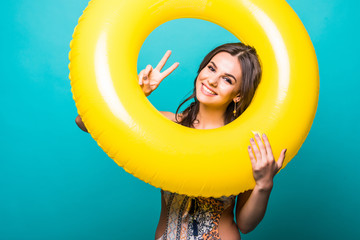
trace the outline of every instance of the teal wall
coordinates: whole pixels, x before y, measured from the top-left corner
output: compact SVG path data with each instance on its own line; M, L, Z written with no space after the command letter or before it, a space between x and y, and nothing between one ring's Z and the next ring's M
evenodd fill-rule
M0 73L1 78L0 97L1 106L0 117L0 239L153 239L160 211L160 190L142 182L120 168L103 152L89 135L78 129L74 121L77 113L70 89L68 62L69 43L78 19L87 4L86 0L64 0L60 1L38 0L2 1L0 13L1 34L0 41ZM253 232L243 235L243 239L308 239L359 239L360 189L360 162L358 150L360 129L359 124L359 91L360 87L359 64L359 0L289 0L288 2L303 22L312 40L317 54L320 73L320 95L318 109L311 131L298 154L276 178L265 218ZM191 88L196 69L205 53L219 44L236 40L231 34L214 24L198 20L187 19L169 22L156 29L145 42L140 54L138 67L143 69L148 63L155 65L167 49L174 50L169 63L180 61L180 66L159 88L149 99L159 110L173 111Z

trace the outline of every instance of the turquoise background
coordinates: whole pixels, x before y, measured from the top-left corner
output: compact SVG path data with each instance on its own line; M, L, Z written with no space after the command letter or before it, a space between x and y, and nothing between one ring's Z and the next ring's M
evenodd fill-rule
M3 1L0 12L1 40L0 136L0 239L153 239L160 211L160 190L142 182L119 167L103 152L89 135L79 130L74 121L77 113L70 89L68 62L69 43L78 19L87 5L87 1L73 0L52 1L46 0ZM320 97L316 116L308 137L296 157L287 165L286 170L277 175L265 218L253 232L243 235L243 239L308 239L360 239L359 219L360 209L359 177L360 161L358 150L359 120L359 31L359 1L327 0L289 0L288 2L303 22L312 40L317 54L320 73ZM179 68L165 80L149 99L160 110L173 111L191 89L197 68L204 55L214 47L222 43L236 41L232 35L218 26L201 20L187 19L168 22L154 31L146 41L140 53L138 66L139 70L149 64L156 65L167 49L174 50L168 65L176 61L181 62Z

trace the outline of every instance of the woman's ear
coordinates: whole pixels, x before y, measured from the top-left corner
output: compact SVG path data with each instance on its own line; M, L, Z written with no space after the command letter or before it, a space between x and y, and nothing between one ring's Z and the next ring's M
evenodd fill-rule
M234 102L239 102L241 99L240 93L236 95L233 99Z

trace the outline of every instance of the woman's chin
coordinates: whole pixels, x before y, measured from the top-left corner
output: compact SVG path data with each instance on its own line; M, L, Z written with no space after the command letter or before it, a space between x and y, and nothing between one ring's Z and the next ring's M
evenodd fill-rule
M207 99L203 99L199 98L201 99L198 98L199 103L204 106L209 107L216 109L222 108L221 107L222 105L215 101L210 101Z

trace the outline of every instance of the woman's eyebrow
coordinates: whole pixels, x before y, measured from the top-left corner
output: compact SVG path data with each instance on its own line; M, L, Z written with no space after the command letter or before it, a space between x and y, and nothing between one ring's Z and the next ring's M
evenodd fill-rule
M226 75L233 78L235 81L236 82L237 82L236 78L232 75L228 73L225 73L225 75ZM216 64L212 61L209 63L212 63L215 68L217 69L217 68Z

